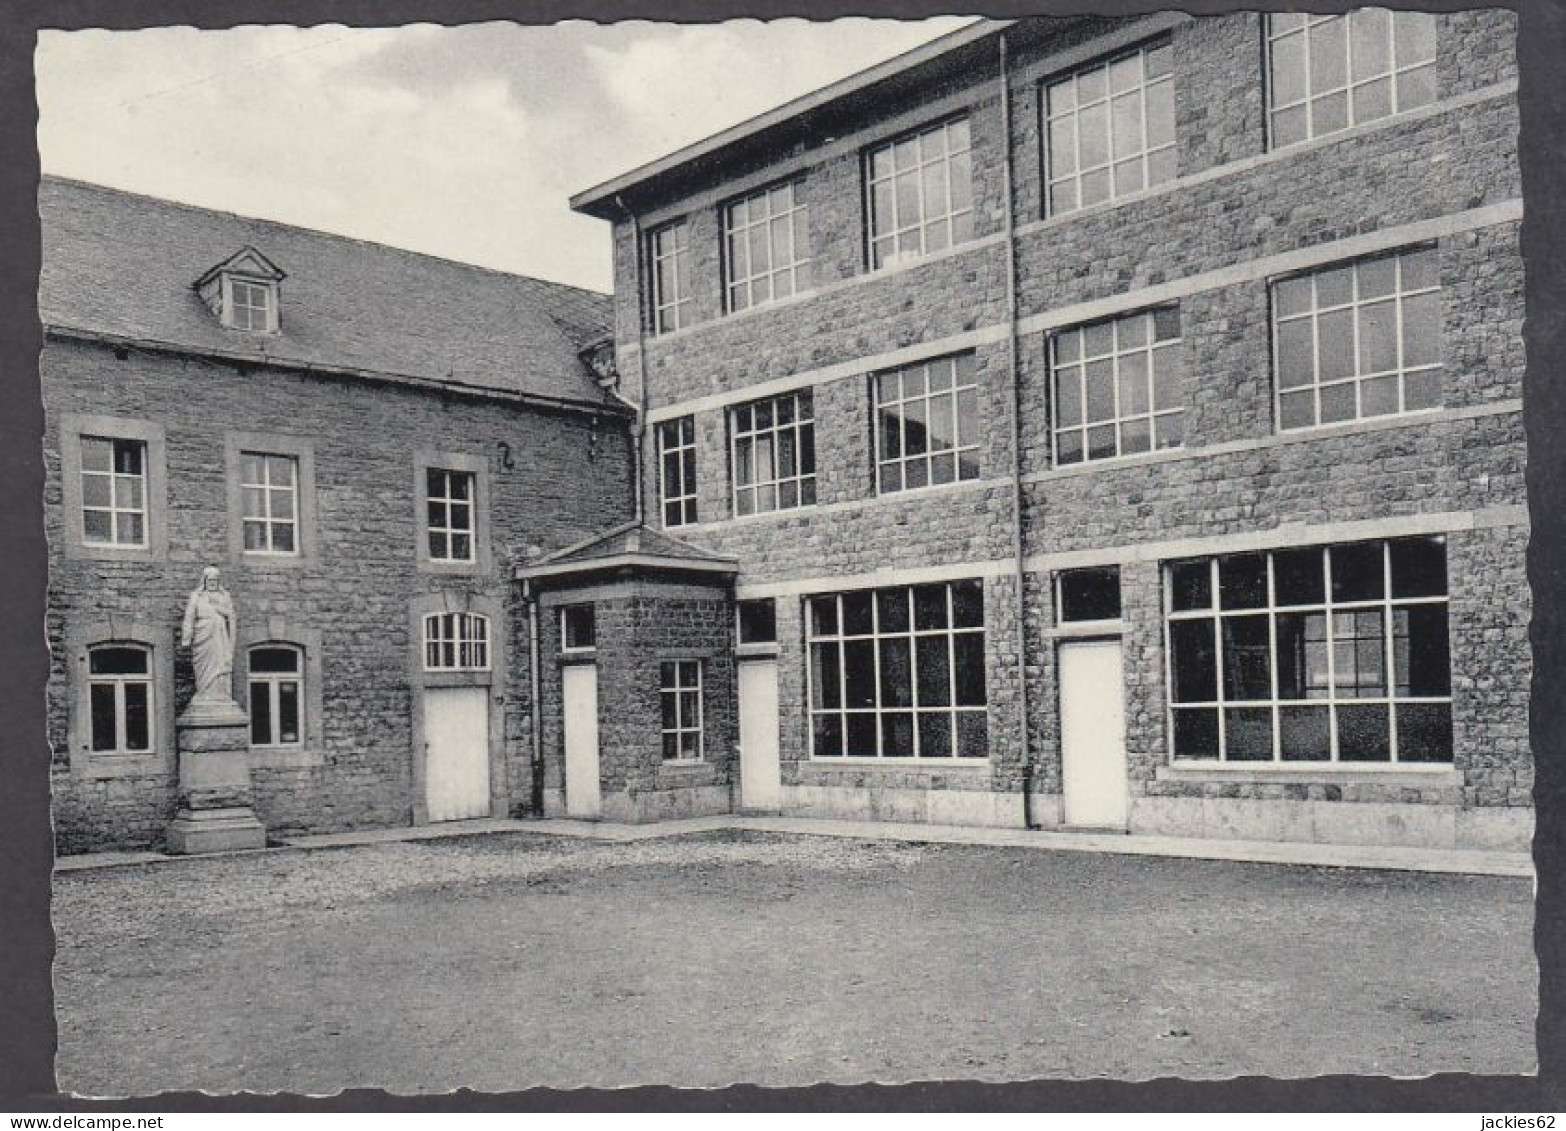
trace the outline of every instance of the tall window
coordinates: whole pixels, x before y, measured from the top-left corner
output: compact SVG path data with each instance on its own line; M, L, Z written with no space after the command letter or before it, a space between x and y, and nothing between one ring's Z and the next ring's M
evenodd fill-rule
M703 749L702 682L701 662L694 659L660 663L660 695L662 718L662 756L665 761L693 761L701 758Z
M475 475L470 472L430 468L426 472L427 535L430 561L438 562L471 562L475 560Z
M669 527L693 524L698 520L696 477L696 453L693 416L688 415L674 420L660 422L657 426L660 478L660 496L664 526Z
M152 750L153 689L151 670L151 651L147 647L115 644L92 647L88 654L88 684L91 750L95 753L110 754L148 753Z
M252 452L241 452L241 484L244 548L246 552L290 555L298 553L298 462L295 457Z
M450 670L480 671L489 669L489 619L480 613L430 613L424 617L425 669L429 671Z
M790 182L757 192L729 205L724 211L726 303L728 311L737 311L795 294L805 283L809 252L805 205L799 200L799 182Z
M1448 762L1452 760L1450 656L1445 543L1440 537L1425 537L1232 555L1171 563L1165 570L1172 744L1175 759L1215 759L1234 762Z
M1182 359L1179 310L1168 308L1136 314L1057 333L1052 341L1055 419L1055 459L1058 466L1181 446L1183 439Z
M273 288L270 284L245 280L230 276L230 326L242 330L264 332L271 330L273 325L271 307L273 296Z
M651 232L649 239L651 278L651 320L653 333L660 334L680 329L691 324L692 313L690 249L687 222L678 221Z
M1362 8L1343 15L1320 16L1301 13L1279 13L1268 16L1269 114L1272 147L1286 146L1431 103L1436 99L1436 42L1435 15L1422 12L1393 12L1379 8Z
M876 269L903 260L941 250L973 238L973 215L970 131L967 118L959 118L903 137L868 151L867 174L871 269Z
M1106 63L1084 69L1045 87L1047 150L1048 209L1054 215L1126 195L1173 179L1176 169L1172 47L1165 43L1140 49Z
M280 747L301 745L303 740L302 705L302 651L295 646L268 644L251 648L249 652L249 703L252 746Z
M878 492L886 493L977 478L980 472L978 406L979 394L973 354L964 354L884 372L874 378Z
M147 545L147 448L144 442L135 440L82 436L80 442L83 534L85 543L90 545L143 547Z
M808 635L813 757L945 758L983 758L988 754L983 590L981 581L957 582L862 591L809 598Z
M1428 248L1351 263L1276 282L1273 288L1274 338L1279 427L1284 430L1440 407L1442 396L1442 319L1438 251Z
M816 479L812 390L808 389L742 405L731 410L735 514L741 516L812 505L816 502Z

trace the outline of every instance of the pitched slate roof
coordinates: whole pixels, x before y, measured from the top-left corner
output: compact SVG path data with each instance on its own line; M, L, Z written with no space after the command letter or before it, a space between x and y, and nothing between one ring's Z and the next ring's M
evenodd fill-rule
M732 574L737 572L737 559L718 555L660 532L633 520L587 539L565 547L517 570L517 577L542 577L587 572L600 569L624 567L670 570L691 570Z
M577 351L611 332L611 299L607 295L280 223L219 212L70 180L44 177L38 194L44 247L38 306L45 327L185 351L428 381L559 401L615 407ZM225 329L193 290L195 280L248 245L281 268L279 333L263 335Z

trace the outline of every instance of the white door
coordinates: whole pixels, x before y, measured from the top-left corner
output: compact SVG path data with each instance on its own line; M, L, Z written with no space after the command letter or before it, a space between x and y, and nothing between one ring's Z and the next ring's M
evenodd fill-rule
M427 688L424 692L424 724L426 751L426 794L428 819L433 822L490 816L489 725L488 688L482 687Z
M749 660L738 664L739 728L741 784L741 805L744 810L777 811L781 805L777 664L775 660Z
M1064 816L1067 826L1126 829L1129 804L1123 694L1122 646L1118 640L1062 642L1058 655Z
M594 664L574 664L562 667L562 689L564 728L566 809L569 817L594 818L600 815L600 796L597 673Z

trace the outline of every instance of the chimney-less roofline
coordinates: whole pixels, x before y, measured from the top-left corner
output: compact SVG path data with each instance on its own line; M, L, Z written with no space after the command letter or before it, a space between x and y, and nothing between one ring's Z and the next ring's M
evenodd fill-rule
M1010 26L1018 21L981 18L952 32L803 96L570 197L571 209L608 220L619 213L613 206L615 196L690 162L709 155L832 102L913 69L954 50L975 43Z

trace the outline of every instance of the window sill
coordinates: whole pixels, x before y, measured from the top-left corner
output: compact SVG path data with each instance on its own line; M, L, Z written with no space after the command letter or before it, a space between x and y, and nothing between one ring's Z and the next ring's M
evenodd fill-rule
M1280 437L1300 437L1321 438L1336 435L1348 435L1394 426L1392 422L1417 421L1427 417L1438 416L1446 411L1445 406L1437 405L1428 408L1357 418L1350 420L1288 428L1277 426L1273 435Z
M1161 782L1229 782L1249 784L1361 784L1405 785L1422 788L1460 786L1464 784L1464 775L1447 764L1325 764L1310 766L1295 764L1256 764L1244 765L1204 762L1187 762L1182 764L1158 766L1154 780Z
M304 554L287 554L252 552L241 552L238 563L243 567L265 569L280 568L285 569L302 567L307 560Z
M733 513L724 521L731 524L746 524L760 522L783 520L795 515L807 515L815 511L822 504L816 502L797 506L741 515ZM700 524L692 524L693 527Z
M439 561L421 557L417 563L420 571L435 574L470 575L484 573L484 566L482 562L474 561Z
M1125 635L1126 625L1123 619L1074 622L1059 625L1046 630L1045 637L1066 640L1084 638L1095 638Z
M427 688L480 686L488 686L493 683L493 674L491 669L477 670L423 669L420 674L420 685Z
M97 752L85 754L81 762L86 768L83 776L90 780L109 780L134 777L168 776L176 772L172 756L158 752L127 754Z
M779 646L775 641L765 643L748 643L735 645L734 654L737 659L776 659L779 654Z
M838 768L858 770L885 766L901 770L913 768L928 768L935 772L947 773L956 770L988 771L991 766L991 758L987 756L982 758L881 758L873 757L821 758L811 757L806 764L813 769L829 769Z
M905 499L915 500L932 495L938 495L984 482L983 476L975 476L963 479L958 479L948 483L932 484L917 487L886 491L877 488L874 498L882 502L893 502Z
M120 546L105 544L96 544L72 540L68 543L69 557L91 560L146 563L161 562L167 559L160 549L147 546Z
M250 747L249 752L249 763L252 770L259 769L276 770L314 768L325 764L325 755L304 747L296 748L282 748Z

